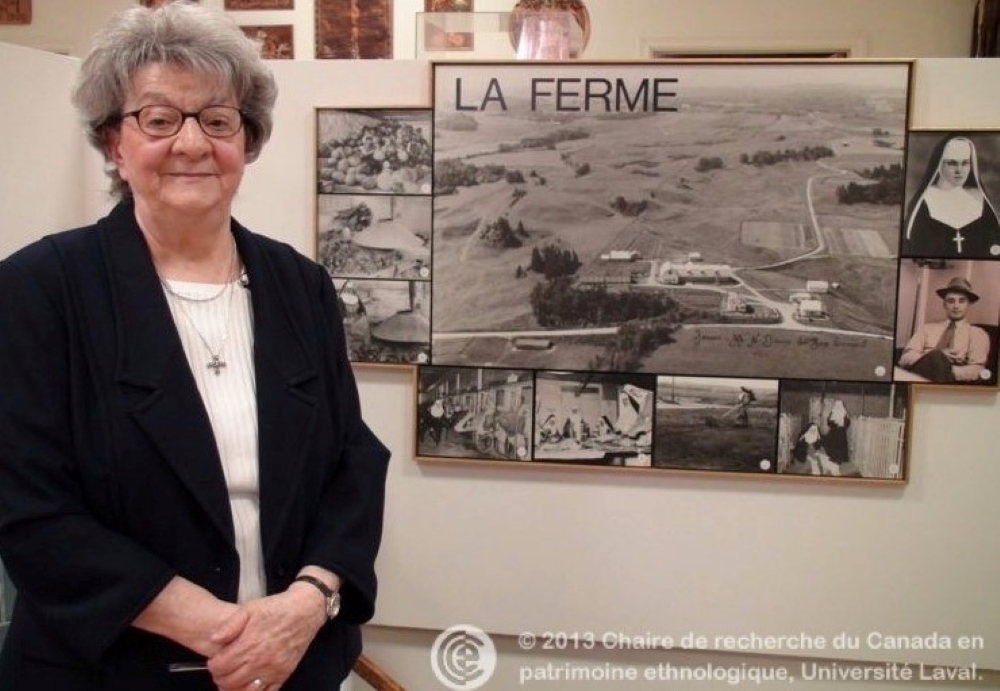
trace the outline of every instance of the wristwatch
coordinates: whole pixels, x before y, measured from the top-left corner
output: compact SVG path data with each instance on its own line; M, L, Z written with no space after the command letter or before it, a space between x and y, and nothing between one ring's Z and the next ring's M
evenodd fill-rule
M341 597L339 591L335 591L319 579L309 575L304 574L296 577L293 582L304 582L310 584L318 589L324 597L327 620L333 620L339 613L341 606Z

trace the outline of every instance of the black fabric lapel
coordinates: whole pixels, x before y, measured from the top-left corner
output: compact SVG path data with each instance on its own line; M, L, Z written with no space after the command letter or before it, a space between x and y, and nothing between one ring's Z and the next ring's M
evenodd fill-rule
M121 204L99 224L105 254L109 259L109 271L119 337L116 379L132 406L131 414L210 518L212 525L233 544L232 518L221 463L206 411L186 359L161 287L131 205Z

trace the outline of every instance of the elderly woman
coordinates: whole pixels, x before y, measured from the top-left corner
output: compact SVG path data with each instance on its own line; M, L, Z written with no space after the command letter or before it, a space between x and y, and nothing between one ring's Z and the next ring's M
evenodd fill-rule
M914 198L909 210L903 247L904 256L939 258L988 258L1000 255L1000 217L982 185L976 149L969 137L953 136L943 138L932 153L928 170L919 192Z
M270 135L276 89L253 44L223 15L181 2L153 10L137 7L117 16L97 38L73 95L94 144L105 156L118 205L95 225L50 236L0 262L0 554L19 591L0 665L0 689L69 691L183 689L317 690L338 688L360 650L359 624L373 615L376 586L374 562L380 542L387 452L362 421L333 288L323 269L286 246L247 231L229 216L246 164L255 160Z

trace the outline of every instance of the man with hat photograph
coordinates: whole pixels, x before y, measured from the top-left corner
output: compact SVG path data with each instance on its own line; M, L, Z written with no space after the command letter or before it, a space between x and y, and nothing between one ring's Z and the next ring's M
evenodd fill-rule
M943 302L943 307L947 318L943 321L925 323L918 328L903 350L898 365L930 381L941 383L979 382L985 369L990 349L990 339L986 331L969 323L967 315L970 306L981 298L973 291L970 281L961 277L953 277L945 287L935 290Z

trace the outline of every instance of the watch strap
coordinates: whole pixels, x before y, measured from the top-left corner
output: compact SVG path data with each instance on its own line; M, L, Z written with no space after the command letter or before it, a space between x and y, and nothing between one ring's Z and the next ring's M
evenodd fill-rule
M333 619L339 611L340 605L340 597L338 592L331 588L321 580L313 576L306 574L302 574L293 579L293 582L302 582L307 583L317 588L324 598L327 616L328 619Z

